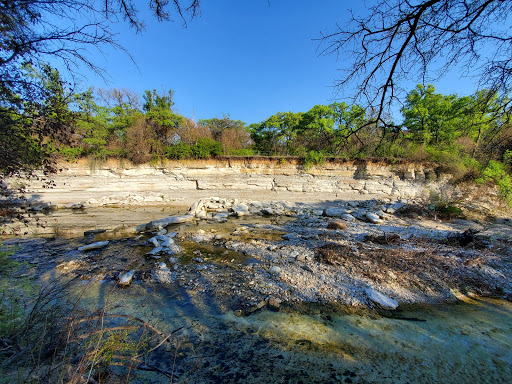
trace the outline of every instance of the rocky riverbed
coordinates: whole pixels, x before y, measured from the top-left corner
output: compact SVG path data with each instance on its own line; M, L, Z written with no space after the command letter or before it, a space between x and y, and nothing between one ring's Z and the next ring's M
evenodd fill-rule
M512 293L512 224L509 219L491 223L462 220L438 221L428 217L428 212L420 205L405 201L378 200L350 201L332 201L328 203L264 202L213 197L200 199L182 214L159 218L116 232L99 230L86 232L84 236L71 238L15 238L6 242L17 246L15 257L28 262L41 274L64 275L87 280L115 280L126 286L140 282L159 284L184 290L192 296L214 301L221 311L231 311L238 316L246 316L265 308L283 311L299 310L310 311L320 306L334 310L392 310L408 304L455 301L463 295L487 296L508 298Z

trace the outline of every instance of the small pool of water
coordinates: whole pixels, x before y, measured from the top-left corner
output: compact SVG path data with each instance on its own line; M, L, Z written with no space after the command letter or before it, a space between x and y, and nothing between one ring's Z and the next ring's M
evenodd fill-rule
M218 383L453 383L505 383L512 377L512 303L493 299L471 299L451 305L412 307L402 310L393 318L373 318L359 315L328 313L309 315L264 310L247 317L238 317L232 312L223 312L214 300L206 294L167 286L134 284L127 289L114 289L110 283L88 282L76 286L77 293L84 294L83 302L100 307L108 297L109 304L118 312L134 315L147 321L165 332L184 327L173 340L153 355L153 363L164 369L174 369L177 382ZM132 376L132 382L169 382L166 378L147 374Z

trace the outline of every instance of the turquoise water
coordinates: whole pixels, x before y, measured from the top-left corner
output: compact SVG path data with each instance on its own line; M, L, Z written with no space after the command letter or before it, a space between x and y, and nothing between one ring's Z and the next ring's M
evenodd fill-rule
M323 313L321 307L313 310L316 314L287 313L262 310L248 317L237 317L232 311L224 312L209 295L168 285L145 285L133 284L127 289L114 289L111 283L85 282L76 286L77 292L84 293L83 301L88 307L101 306L107 298L113 312L130 314L146 320L165 333L183 327L169 343L165 344L151 356L152 363L163 369L174 372L173 382L178 383L439 383L505 383L512 377L512 303L503 300L470 298L457 304L411 307L394 314L394 318L374 317L352 314ZM168 383L170 379L151 373L136 374L131 375L130 382Z

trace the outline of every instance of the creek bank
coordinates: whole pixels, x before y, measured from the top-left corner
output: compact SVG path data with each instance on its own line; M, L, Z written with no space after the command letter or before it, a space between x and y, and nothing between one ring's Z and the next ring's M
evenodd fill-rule
M92 165L85 160L59 164L60 172L52 176L55 185L50 189L43 182L13 179L9 180L10 187L25 186L30 209L36 212L51 208L77 209L101 206L165 205L182 202L187 206L199 198L198 192L210 191L210 196L221 192L235 194L240 197L249 197L254 194L263 193L303 193L312 197L322 193L324 200L334 197L356 198L360 196L393 196L397 198L416 198L427 195L431 190L438 191L445 189L451 176L442 172L442 168L437 164L425 162L418 163L401 161L392 162L378 159L358 160L330 159L323 164L305 169L299 159L252 157L242 158L232 157L206 160L165 161L157 164L145 164L136 166L129 163L112 160ZM183 191L196 192L191 195Z
M406 201L340 201L335 204L338 211L333 217L332 205L280 202L267 203L256 201L215 197L201 199L192 205L186 214L187 222L177 224L170 218L159 219L138 226L139 235L112 239L104 248L82 251L78 248L105 238L105 232L71 240L37 240L46 244L39 248L34 245L25 250L30 240L9 240L23 249L16 255L49 270L55 267L58 272L84 279L116 280L130 271L129 283L148 282L174 287L192 296L209 297L223 311L232 311L239 315L247 315L264 308L286 311L315 307L389 309L400 305L454 301L463 295L508 297L512 291L511 243L512 227L506 224L490 224L461 220L442 222L409 216L414 207ZM346 227L342 229L329 227L334 217ZM376 224L369 213L377 215L380 222ZM345 220L343 215L350 215L350 220Z

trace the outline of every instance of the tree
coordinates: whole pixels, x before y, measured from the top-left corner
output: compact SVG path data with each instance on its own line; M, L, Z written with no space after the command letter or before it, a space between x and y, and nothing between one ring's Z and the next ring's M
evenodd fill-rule
M102 70L88 58L86 51L111 46L122 49L111 30L111 24L119 18L123 18L139 32L144 29L144 23L139 17L132 0L107 0L99 2L94 0L0 0L0 119L2 144L0 150L0 178L18 173L31 174L32 170L45 165L51 165L50 153L42 147L39 151L31 138L44 131L50 140L61 134L62 127L39 127L39 133L35 129L38 108L28 107L35 104L42 105L45 95L45 88L40 78L27 77L26 64L30 64L36 71L43 72L45 63L50 61L59 63L64 68L68 69L71 76L78 76L80 66L85 66L101 74ZM199 10L199 0L180 1L148 0L148 5L158 20L170 20L173 15L178 15L186 25L186 19L196 16ZM54 22L55 18L59 19L58 23Z
M406 0L380 0L370 7L368 15L363 17L352 16L347 26L338 26L334 32L322 35L323 53L329 54L333 53L343 57L345 75L336 84L339 89L356 83L357 96L378 112L374 120L381 122L384 128L390 127L383 117L393 102L402 100L405 92L400 85L403 80L415 79L424 83L440 77L450 69L457 67L465 74L478 77L480 87L506 94L512 90L512 35L509 18L512 8L512 0L420 0L413 2Z
M435 87L430 84L426 87L420 84L412 91L407 96L405 106L401 109L405 119L404 123L411 135L414 141L427 145L448 145L453 143L455 139L463 133L465 117L469 114L471 99L467 97L460 98L455 95L450 95L446 96L435 92Z
M316 105L303 115L296 129L299 134L299 140L304 141L305 145L308 150L323 151L337 156L343 148L348 142L348 140L354 133L357 137L357 133L366 122L365 114L365 110L358 105L354 105L350 107L345 103L340 103L336 102L329 105Z
M20 96L13 93L2 94L6 102L0 104L0 180L3 175L13 175L30 174L34 168L41 166L48 172L52 171L53 163L50 157L53 143L68 143L70 134L76 115L68 106L75 101L75 95L68 89L62 80L58 71L44 64L40 72L30 65L24 65L23 70L23 76L29 80L37 81L40 86L36 99L25 100Z
M280 112L273 115L258 125L253 127L251 131L251 137L254 141L256 150L269 155L296 154L295 149L294 141L296 134L295 130L302 117L302 113L286 112Z
M146 118L153 123L153 127L157 135L162 142L166 144L172 131L174 131L183 121L183 116L177 114L172 111L174 92L175 91L169 90L166 95L165 91L161 96L156 90L146 90L143 96L144 101L143 105L143 109L146 113Z
M235 120L231 119L229 115L223 115L223 118L200 119L198 122L199 126L208 127L211 132L212 136L215 140L220 141L223 135L223 132L227 130L245 130L245 123L240 120Z

